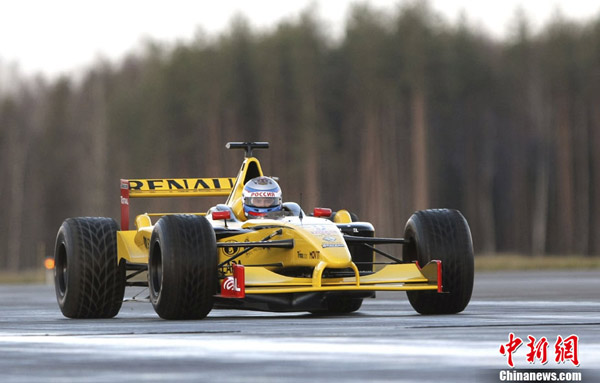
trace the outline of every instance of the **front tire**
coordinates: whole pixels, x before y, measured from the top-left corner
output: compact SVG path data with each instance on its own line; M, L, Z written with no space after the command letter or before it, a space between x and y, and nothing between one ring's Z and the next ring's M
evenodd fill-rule
M71 318L113 318L119 311L123 301L125 285L125 264L119 266L117 260L117 243L116 234L118 230L118 224L111 218L89 218L71 218L64 221L58 232L55 247L55 263L54 276L57 301L64 316Z
M164 319L200 319L206 317L213 307L217 284L217 251L215 234L211 224L207 219L201 216L187 215L172 215L162 217L155 226L150 243L149 268L148 276L151 302L157 314Z
M440 209L419 211L413 214L408 221L405 230L405 238L411 242L403 247L403 260L410 262L418 261L419 266L423 267L432 260L440 260L442 264L442 274L443 294L431 291L407 291L408 298L413 308L421 314L451 314L463 311L469 302L472 294L474 275L474 254L470 229L464 216L458 210Z

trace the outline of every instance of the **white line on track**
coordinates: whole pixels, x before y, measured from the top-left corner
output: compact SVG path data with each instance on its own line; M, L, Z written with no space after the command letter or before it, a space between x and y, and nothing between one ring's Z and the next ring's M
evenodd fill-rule
M0 336L0 344L38 344L49 351L92 353L96 355L101 353L111 357L144 358L152 357L163 358L192 358L232 360L242 361L277 360L285 361L296 360L334 361L342 358L346 361L364 361L366 357L370 360L376 360L382 363L389 363L390 359L402 358L404 364L412 359L416 362L425 358L436 360L443 365L479 367L497 366L504 360L498 351L499 343L493 342L414 340L410 341L379 341L374 343L367 340L363 342L348 338L325 338L306 340L300 340L292 338L266 339L258 337L190 335L163 336L144 335L132 336ZM586 365L597 365L600 361L600 346L581 347Z

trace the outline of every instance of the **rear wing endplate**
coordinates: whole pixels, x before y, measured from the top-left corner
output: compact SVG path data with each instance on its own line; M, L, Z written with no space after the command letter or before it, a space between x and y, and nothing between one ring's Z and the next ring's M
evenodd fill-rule
M182 179L120 179L121 201L121 230L129 230L129 198L154 198L177 197L202 197L229 196L235 183L236 178L186 178Z

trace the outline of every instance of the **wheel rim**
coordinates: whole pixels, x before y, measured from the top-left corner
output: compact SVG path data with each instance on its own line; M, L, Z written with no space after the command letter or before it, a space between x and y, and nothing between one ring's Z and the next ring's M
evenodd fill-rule
M150 263L150 283L153 296L158 297L159 293L160 294L162 282L162 254L160 246L158 240L154 245L152 252Z
M55 279L57 288L61 297L65 296L67 290L68 278L67 257L65 244L62 242L55 257Z

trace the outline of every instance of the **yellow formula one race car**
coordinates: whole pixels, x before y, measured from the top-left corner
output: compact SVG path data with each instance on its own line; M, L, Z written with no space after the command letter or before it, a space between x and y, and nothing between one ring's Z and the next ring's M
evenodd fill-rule
M214 307L282 312L303 311L326 314L341 314L358 311L364 298L374 297L376 291L406 291L411 305L421 314L442 314L457 313L465 309L471 297L474 274L473 248L469 226L460 212L446 209L418 211L411 216L406 225L403 238L378 238L371 223L359 222L346 210L333 211L317 207L307 215L296 202L282 202L276 179L265 177L259 161L252 154L253 150L269 148L266 142L227 143L227 149L245 149L245 159L236 178L138 179L121 180L121 227L111 218L72 218L65 220L58 232L55 249L55 286L58 303L63 314L70 318L109 318L117 315L123 303L126 286L143 286L149 289L149 299L158 315L165 319L203 319ZM199 197L204 196L227 196L225 203L213 207L206 213L176 214L140 214L135 219L135 229L129 230L129 203L132 198L157 197ZM401 259L382 250L384 244L403 245Z

